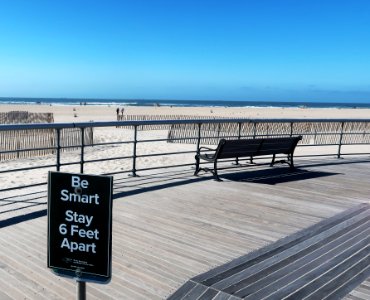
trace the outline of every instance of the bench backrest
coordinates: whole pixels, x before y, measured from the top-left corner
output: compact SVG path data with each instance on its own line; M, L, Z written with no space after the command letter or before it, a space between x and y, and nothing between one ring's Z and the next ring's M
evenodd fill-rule
M222 139L219 143L215 155L218 158L224 158L245 157L261 155L280 154L288 154L293 152L297 144L302 138L302 136L295 137L289 137L267 138L248 139L228 140Z
M288 154L293 152L297 144L302 138L303 137L299 136L297 137L283 137L275 138L263 139L263 141L260 149L258 155L282 154Z
M244 157L255 156L258 151L261 145L262 139L250 139L232 140L228 140L222 139L219 144L215 155L219 158L227 158Z

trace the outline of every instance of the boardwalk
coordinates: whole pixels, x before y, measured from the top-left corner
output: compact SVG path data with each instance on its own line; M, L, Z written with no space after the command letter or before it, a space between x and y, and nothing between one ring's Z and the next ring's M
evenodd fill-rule
M249 166L236 172L224 170L220 171L223 182L215 182L208 173L199 177L192 176L193 170L188 169L156 171L133 178L125 176L115 176L113 216L113 278L109 285L87 284L88 299L166 299L190 279L285 237L364 203L370 203L370 158L339 159L316 158L311 160L296 159L298 169L290 173L285 166L271 168L264 166ZM20 191L2 191L0 198L0 299L75 299L76 285L74 281L54 276L46 267L46 185L41 185L22 191L23 196L17 196ZM370 277L347 295L345 299L370 299Z
M369 224L370 216L370 204L362 204L343 212L269 245L195 277L186 283L172 295L169 299L211 299L218 300L227 298L238 299L338 299L343 297L370 276L370 228Z

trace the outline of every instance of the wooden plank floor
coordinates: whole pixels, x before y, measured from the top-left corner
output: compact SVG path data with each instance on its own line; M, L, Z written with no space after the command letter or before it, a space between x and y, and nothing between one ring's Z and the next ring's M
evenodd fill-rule
M362 204L316 224L267 246L193 278L172 295L169 299L200 299L205 298L218 299L219 295L228 296L233 296L239 299L340 299L362 282L370 275L370 204Z
M250 166L238 170L238 175L233 171L221 170L220 174L224 182L216 182L207 174L196 177L192 176L193 170L187 169L156 171L149 173L139 173L140 177L115 176L113 215L113 278L109 285L87 284L88 299L166 299L190 279L245 255L363 203L369 203L370 191L370 158L356 158L336 159L318 158L310 160L296 159L297 170L289 173L284 165L271 168L264 166ZM0 209L0 299L74 299L76 287L75 281L55 276L46 267L46 186L39 186L23 192L23 196L17 197L17 191L2 192L0 196ZM369 277L346 295L346 299L370 299ZM231 299L228 294L219 294L218 299ZM27 208L28 202L35 205Z

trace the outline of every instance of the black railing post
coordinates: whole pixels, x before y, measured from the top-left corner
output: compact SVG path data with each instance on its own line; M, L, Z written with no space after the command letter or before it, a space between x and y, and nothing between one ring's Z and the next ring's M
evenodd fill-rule
M134 125L134 134L133 151L133 157L132 174L130 174L134 177L136 177L137 176L136 171L136 166L137 150L137 125Z
M290 122L290 137L294 136L293 135L293 122Z
M256 138L257 128L256 129L257 124L255 120L254 122L253 125L254 123L253 134L253 139L255 139Z
M344 122L342 122L341 125L341 129L339 142L338 149L337 158L340 158L341 156L341 149L343 136Z
M60 165L61 167L60 160L60 155L61 151L60 138L61 137L60 132L61 129L57 128L59 129L56 129L57 137L56 142L57 140L57 145L56 158L56 162L57 166L56 164L57 171L60 171Z
M201 123L197 123L198 127L197 137L196 150L196 157L195 155L196 160L195 165L195 169L198 170L199 165L198 163L197 165L197 160L199 164L199 162L199 161L197 157L200 153L200 149L201 133Z
M241 138L241 124L239 121L238 126L238 140L242 139ZM239 158L237 157L236 156L235 165L238 165L239 163Z
M93 146L94 146L94 136L93 127L89 127L89 131L90 135L89 133L90 137L89 139L90 141L90 145ZM90 122L92 122L91 120Z
M197 140L196 151L198 155L200 151L200 149L199 151L200 147L201 133L201 123L198 123L198 133Z
M80 167L80 172L81 174L84 173L84 146L85 148L84 132L85 132L84 127L81 127L81 150Z

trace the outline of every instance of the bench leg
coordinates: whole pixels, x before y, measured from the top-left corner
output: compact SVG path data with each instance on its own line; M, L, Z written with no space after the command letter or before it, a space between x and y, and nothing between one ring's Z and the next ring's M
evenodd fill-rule
M288 162L290 162L290 164L289 164L291 169L292 169L296 168L294 167L293 156L292 154L288 154Z
M199 156L197 155L195 155L196 164L195 169L196 167L194 174L195 177L199 172L200 170L199 166L200 162Z
M217 158L214 162L214 166L213 173L217 181L223 181L219 178L218 174L217 169Z
M270 164L271 168L274 164L275 162L275 154L273 154L272 160Z

